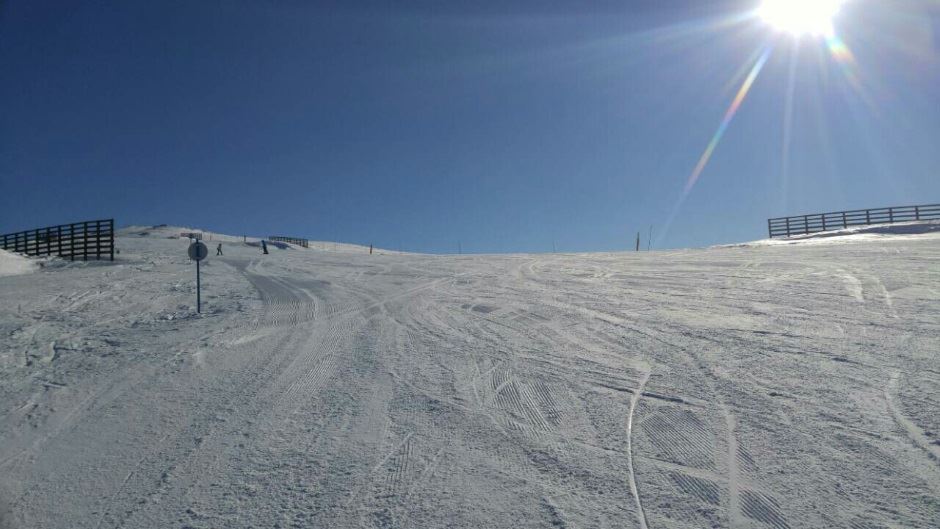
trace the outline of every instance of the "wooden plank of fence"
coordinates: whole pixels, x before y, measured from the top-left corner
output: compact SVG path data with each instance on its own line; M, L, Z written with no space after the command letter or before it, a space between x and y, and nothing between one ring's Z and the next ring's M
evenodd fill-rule
M101 219L98 220L52 226L19 232L0 235L0 241L3 249L34 256L56 255L73 260L80 258L84 260L91 258L101 259L103 255L114 261L114 219Z

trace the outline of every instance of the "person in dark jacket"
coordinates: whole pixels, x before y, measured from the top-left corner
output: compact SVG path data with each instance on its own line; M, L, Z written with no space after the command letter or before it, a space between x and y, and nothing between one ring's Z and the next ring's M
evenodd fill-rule
M222 247L222 243L219 243L217 247L217 256L223 256Z
M263 254L267 255L269 253L267 247L266 242L267 241L263 240L261 242L263 253Z

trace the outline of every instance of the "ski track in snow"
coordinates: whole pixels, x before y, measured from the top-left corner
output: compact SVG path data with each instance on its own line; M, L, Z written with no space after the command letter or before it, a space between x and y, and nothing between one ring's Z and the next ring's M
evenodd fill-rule
M885 387L885 399L891 412L893 418L898 424L907 434L913 444L923 451L933 464L940 468L940 443L935 442L928 438L921 428L908 419L899 408L894 395L897 390L901 375L898 371L891 375L888 383Z
M864 293L862 283L856 276L844 270L839 270L839 273L849 294L857 301L863 303L865 302Z
M643 391L650 376L650 371L646 372L631 399L628 415L627 428L627 454L629 470L629 485L636 504L638 515L638 519L641 529L647 529L648 527L637 484L634 466L632 444L634 414L636 406L643 394Z
M113 265L52 264L34 273L0 278L0 439L0 527L340 527L762 527L935 527L940 507L930 500L940 488L940 394L938 276L939 243L933 239L664 252L584 255L492 256L370 255L350 245L335 250L276 250L263 258L256 249L227 241L225 257L208 260L203 270L205 315L192 316L192 269L184 256L185 244L154 231L119 236L122 259Z

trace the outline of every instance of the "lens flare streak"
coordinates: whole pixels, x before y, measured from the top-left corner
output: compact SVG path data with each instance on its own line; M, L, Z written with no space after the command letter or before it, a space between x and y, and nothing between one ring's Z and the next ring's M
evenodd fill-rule
M754 65L725 114L723 119L716 132L696 165L685 186L684 193L687 194L694 186L709 162L730 124L746 98L750 90L770 56L772 51L772 46L767 46Z
M797 63L797 54L803 38L824 38L828 54L839 68L848 84L870 107L875 108L872 99L864 88L857 72L858 66L855 56L846 42L837 34L832 20L847 0L823 0L824 5L817 5L806 0L794 5L786 0L766 0L762 9L755 12L767 21L790 34L794 40L789 75L784 121L783 158L783 199L786 203L786 187L789 174L789 161L792 137L792 125L795 106L795 82ZM667 237L672 224L692 190L706 169L729 127L773 53L776 41L771 41L753 55L727 85L732 88L744 73L748 72L718 127L687 180L683 190L665 222L665 228L659 232L658 245ZM806 14L820 15L817 21L810 25L803 19Z

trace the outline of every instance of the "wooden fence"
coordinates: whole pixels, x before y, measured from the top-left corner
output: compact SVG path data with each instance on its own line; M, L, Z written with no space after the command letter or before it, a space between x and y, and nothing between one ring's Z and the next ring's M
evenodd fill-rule
M940 204L894 207L835 212L775 218L768 220L768 229L770 238L803 235L847 228L854 226L940 219Z
M100 259L104 257L114 261L114 219L106 219L59 225L3 235L0 235L0 244L4 250L35 256L55 255L73 260L78 259L87 260L91 258Z
M281 236L270 236L268 240L288 243L304 247L305 248L309 248L309 241L306 239Z

